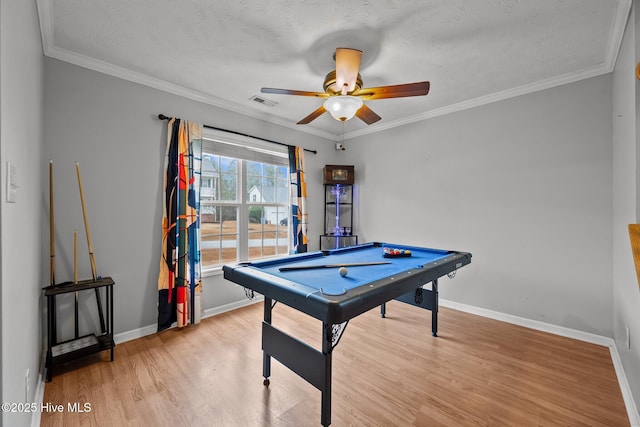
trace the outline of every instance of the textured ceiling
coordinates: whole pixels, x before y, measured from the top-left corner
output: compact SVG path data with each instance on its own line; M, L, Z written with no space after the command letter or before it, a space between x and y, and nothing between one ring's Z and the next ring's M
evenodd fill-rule
M612 71L632 0L217 0L37 0L45 55L269 121L333 139L361 135L466 108L606 73ZM371 127L354 117L343 125L326 114L307 125L294 124L321 105L322 100L310 97L259 94L261 86L322 92L323 77L334 68L333 53L338 46L364 50L360 71L365 87L397 84L427 80L432 83L428 96L368 101L367 105L383 118ZM278 103L273 108L250 100L254 94Z

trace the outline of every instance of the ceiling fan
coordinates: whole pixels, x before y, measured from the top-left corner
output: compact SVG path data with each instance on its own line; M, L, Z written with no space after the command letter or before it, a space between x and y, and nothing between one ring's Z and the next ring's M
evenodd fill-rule
M387 86L363 88L363 84L359 71L363 51L349 48L337 48L335 54L336 69L327 74L323 85L325 92L317 92L271 88L262 88L260 92L265 93L304 96L326 98L324 104L296 124L307 124L328 111L336 119L344 122L356 116L369 125L378 121L382 118L368 107L363 101L403 97L423 96L428 94L430 86L428 81Z

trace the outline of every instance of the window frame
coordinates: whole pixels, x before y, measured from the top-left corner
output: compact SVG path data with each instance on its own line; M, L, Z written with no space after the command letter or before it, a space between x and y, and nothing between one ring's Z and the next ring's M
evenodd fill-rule
M208 128L203 128L203 134L202 153L237 159L238 163L237 201L231 201L216 200L213 204L237 208L238 244L236 248L237 258L236 262L248 259L249 221L249 207L254 206L276 206L280 205L276 200L272 203L264 202L253 202L249 199L246 175L245 162L250 161L286 166L288 176L290 176L287 146L280 147L274 144L243 136L231 134L226 132ZM202 277L216 275L221 273L223 264L207 267L202 263ZM290 216L291 197L290 188L290 179L287 179L287 207ZM291 238L290 218L287 219L287 247L290 251ZM261 257L260 260L283 256L283 253L271 256ZM200 202L202 211L202 198Z

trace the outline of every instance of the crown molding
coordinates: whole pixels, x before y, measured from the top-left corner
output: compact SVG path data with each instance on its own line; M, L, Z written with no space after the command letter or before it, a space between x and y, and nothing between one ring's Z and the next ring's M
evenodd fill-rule
M630 13L633 0L618 0L616 3L616 8L613 25L610 32L609 39L605 56L605 63L608 69L612 72L614 68L622 42L623 37Z
M179 85L122 67L56 47L50 47L44 51L46 56L118 78L166 92L217 107L240 114L292 129L316 135L328 139L333 139L333 134L310 128L301 129L288 121L277 117L269 116L224 99Z
M46 56L122 79L230 111L274 124L317 136L337 142L394 128L452 113L524 95L608 73L612 71L613 66L605 64L585 70L560 76L476 98L439 108L428 110L419 114L353 131L343 134L333 134L310 127L300 126L275 116L267 116L256 111L226 100L137 72L63 49L49 46L43 43Z
M551 88L608 73L613 71L631 8L632 0L617 0L612 26L607 45L604 63L587 69L554 77L537 82L479 97L439 108L428 110L422 113L383 123L379 123L362 129L342 134L335 134L316 129L309 126L300 126L279 117L262 114L258 111L224 99L159 79L125 68L59 48L54 45L54 29L52 9L52 0L37 0L37 6L40 23L44 55L56 59L129 81L143 85L250 117L319 137L338 142L406 125L436 117Z
M334 138L333 134L309 127L303 128L281 118L266 115L254 110L209 94L194 90L140 73L135 71L67 50L56 47L54 43L54 28L52 8L52 0L37 0L37 7L40 25L44 56L56 59L122 79L203 103L291 129L308 133L330 140Z
M609 36L605 58L605 62L596 66L583 70L554 77L534 83L479 97L443 107L426 111L422 113L382 124L378 124L371 127L347 133L342 138L349 139L405 125L491 103L567 84L613 72L631 8L632 0L617 0L616 5L616 10L614 14L613 23Z
M603 64L592 68L559 76L514 88L471 99L439 108L428 110L422 113L379 125L375 125L371 128L362 129L345 134L344 138L349 139L421 121L440 116L457 112L476 107L516 97L559 86L608 73L612 71L613 67L609 68L607 64Z

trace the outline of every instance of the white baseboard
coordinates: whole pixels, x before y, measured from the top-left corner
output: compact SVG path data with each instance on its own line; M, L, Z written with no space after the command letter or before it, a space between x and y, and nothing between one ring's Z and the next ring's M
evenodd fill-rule
M250 300L246 299L239 301L231 303L218 307L210 309L205 310L204 313L203 318L211 317L226 312L257 303L261 302L265 299L263 296L258 294L256 297Z
M253 304L263 301L263 296L258 296L252 300L246 299L210 309L205 310L202 319L207 318ZM151 335L157 332L157 324L153 324L129 331L114 335L114 340L117 345L128 341L146 336ZM174 327L175 323L171 326Z
M114 335L114 343L119 344L153 334L157 332L157 324L146 326L122 333ZM260 295L251 300L247 299L235 302L211 309L205 310L202 318L210 317L263 301L263 297ZM46 372L45 364L46 352L46 348L43 353L43 360L41 364L38 380L34 397L34 402L38 405L42 405L44 396ZM39 427L41 422L41 411L34 411L31 420L31 427Z
M630 423L632 427L640 427L640 416L622 365L615 342L612 338L602 336L516 316L442 299L438 300L441 306L521 326L607 347L609 348L612 360L624 400ZM259 296L251 300L243 300L210 309L204 311L203 319L263 301L263 297ZM117 344L157 333L157 325L154 324L126 332L114 335L114 340ZM45 385L44 380L45 376L44 363L43 363L36 387L34 401L40 405L43 401ZM32 418L31 426L36 427L40 425L40 412L36 411Z
M640 427L640 414L633 398L630 386L625 375L624 368L615 343L609 347L612 360L618 380L629 418L630 424L633 427Z
M441 306L476 315L497 320L516 325L594 344L604 346L609 348L612 360L617 377L631 426L634 427L640 427L640 416L629 384L627 380L621 360L614 339L598 335L546 323L477 307L442 299L438 299Z
M443 299L439 299L439 304L442 306L492 319L549 333L599 345L608 347L615 344L613 339L606 337L586 332L576 330L551 324L507 314Z
M151 335L157 332L157 324L146 326L129 331L117 334L114 335L114 343L119 344L129 341L146 336Z
M33 401L39 406L41 406L43 402L45 387L46 363L46 349L43 353L40 367L40 371L37 382ZM31 419L31 427L39 427L41 423L41 411L33 411Z

